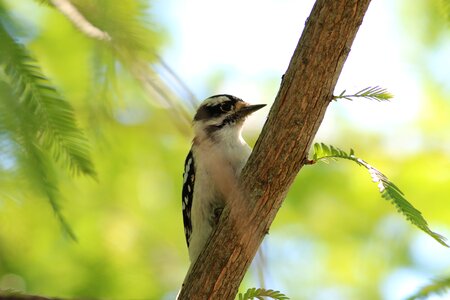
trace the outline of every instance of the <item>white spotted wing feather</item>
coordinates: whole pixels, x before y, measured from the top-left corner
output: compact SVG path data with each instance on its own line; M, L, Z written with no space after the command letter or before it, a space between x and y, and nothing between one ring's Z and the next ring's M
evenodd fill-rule
M192 229L191 210L192 206L194 189L195 177L195 166L192 151L190 151L186 157L183 178L182 201L182 212L183 216L184 228L186 241L189 248L190 238L192 233Z

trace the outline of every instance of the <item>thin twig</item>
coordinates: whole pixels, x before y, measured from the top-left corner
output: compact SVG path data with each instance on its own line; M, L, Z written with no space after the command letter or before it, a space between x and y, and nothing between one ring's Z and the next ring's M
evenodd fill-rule
M111 41L110 35L106 32L96 27L87 20L70 1L66 0L50 0L54 7L67 17L78 29L89 37L104 41Z
M185 91L188 96L188 99L191 105L194 109L196 109L199 103L198 99L196 98L194 94L191 90L187 85L180 77L167 63L161 56L157 55L157 59L158 59L161 65L172 77L179 86Z
M154 93L158 94L158 101L163 107L168 108L176 126L185 136L190 136L190 117L189 113L180 101L174 100L175 97L171 87L161 79L151 76L156 72L147 66L146 62L135 60L129 66L130 71L137 81L140 83L147 95L148 99L155 99ZM83 33L88 37L108 42L112 41L111 36L105 31L103 31L96 27L85 18L72 3L67 0L50 0L54 7L63 14ZM187 93L191 104L195 108L197 104L196 98L187 86L175 72L163 61L161 57L156 56L161 65Z

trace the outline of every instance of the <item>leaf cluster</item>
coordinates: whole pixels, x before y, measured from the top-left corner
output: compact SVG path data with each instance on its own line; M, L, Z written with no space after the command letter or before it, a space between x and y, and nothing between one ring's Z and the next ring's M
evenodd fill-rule
M69 102L62 97L49 79L45 77L39 65L31 56L23 45L17 42L9 33L3 23L0 23L0 68L2 72L0 78L0 132L3 143L8 145L11 150L9 159L13 161L13 167L10 173L21 172L47 197L56 215L66 232L73 238L75 237L63 216L58 203L59 201L58 183L54 168L54 163L59 163L73 175L84 174L96 178L96 173L91 159L87 140L81 130L76 123L73 109Z
M352 148L348 153L334 146L328 146L322 143L316 143L314 146L314 150L313 157L314 161L326 161L330 159L334 160L339 159L345 159L350 160L367 169L372 178L373 182L377 183L379 191L384 199L388 200L396 207L397 211L404 215L408 221L432 237L441 244L447 247L449 247L446 241L445 237L431 230L428 226L427 222L420 211L415 208L411 203L407 201L402 191L382 173L378 170L360 158L356 157Z

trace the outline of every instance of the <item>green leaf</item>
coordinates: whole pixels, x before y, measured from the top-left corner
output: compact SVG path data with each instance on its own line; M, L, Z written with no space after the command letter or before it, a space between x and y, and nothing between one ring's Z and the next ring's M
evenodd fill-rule
M58 188L58 180L53 167L49 153L43 149L39 143L39 138L37 134L39 120L25 108L23 103L21 103L15 99L12 88L7 83L0 80L0 131L2 134L2 141L10 146L14 150L9 154L14 155L14 162L15 168L25 176L34 188L47 198L64 232L75 241L76 239L75 235L66 220L61 211L59 204L60 194Z
M44 150L52 153L55 160L66 165L73 174L82 174L89 175L95 178L96 174L90 156L88 144L83 132L78 127L75 120L74 111L70 103L63 99L49 80L43 75L39 66L35 60L30 56L25 48L11 37L4 28L0 26L0 41L6 46L2 50L2 54L8 56L7 62L5 68L5 73L9 82L12 87L15 98L22 104L22 108L28 110L33 117L40 121L35 124L39 142L43 146Z
M96 174L90 155L87 141L83 133L76 125L74 111L70 103L63 99L52 84L43 74L38 64L28 53L24 46L16 42L0 21L0 87L2 96L0 98L0 129L4 139L14 150L15 159L14 168L23 173L33 186L46 196L56 216L64 230L72 239L76 239L74 234L61 212L59 201L61 197L58 188L58 181L53 168L53 161L61 163L73 174L80 174L89 175L96 179Z
M264 297L269 297L273 299L281 300L285 300L289 299L287 296L280 292L269 289L257 288L259 289L253 288L249 288L244 294L240 293L239 292L238 299L240 300L244 300L257 299L264 300L263 296Z
M60 195L57 185L58 182L55 175L54 175L50 164L50 160L44 151L35 143L30 143L26 138L24 141L27 147L27 155L28 165L32 167L27 171L31 172L36 186L40 188L42 193L46 196L63 230L71 239L75 241L77 240L76 236L62 213L59 203Z
M333 96L333 100L344 99L352 101L354 97L355 98L365 98L370 100L381 101L385 101L390 100L394 96L385 89L377 86L373 87L368 87L361 90L354 94L345 95L346 89L337 96Z
M430 230L427 222L422 215L420 211L413 207L413 205L407 201L400 189L393 183L382 173L378 170L363 160L355 156L352 148L349 153L348 153L334 146L328 146L322 143L320 144L316 143L314 146L314 155L313 153L314 160L318 161L330 159L336 159L338 158L350 160L367 169L372 178L373 182L377 183L381 196L392 203L397 209L401 213L406 217L406 219L432 237L441 244L449 248L449 246L446 242L446 238L441 235Z
M413 295L407 298L406 300L413 300L424 299L432 295L442 295L446 293L450 288L450 277L446 277L448 278L438 279L436 280L432 283L423 287L417 292Z

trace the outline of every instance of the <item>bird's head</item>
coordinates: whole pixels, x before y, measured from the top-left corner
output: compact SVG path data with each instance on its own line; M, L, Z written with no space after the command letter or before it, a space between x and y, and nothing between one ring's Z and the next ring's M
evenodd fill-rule
M230 95L223 94L210 97L203 101L196 113L194 119L194 128L196 137L203 136L210 138L217 136L224 133L232 135L236 134L240 134L242 127L246 117L265 106L265 104L260 104L252 105L246 102L241 99Z

